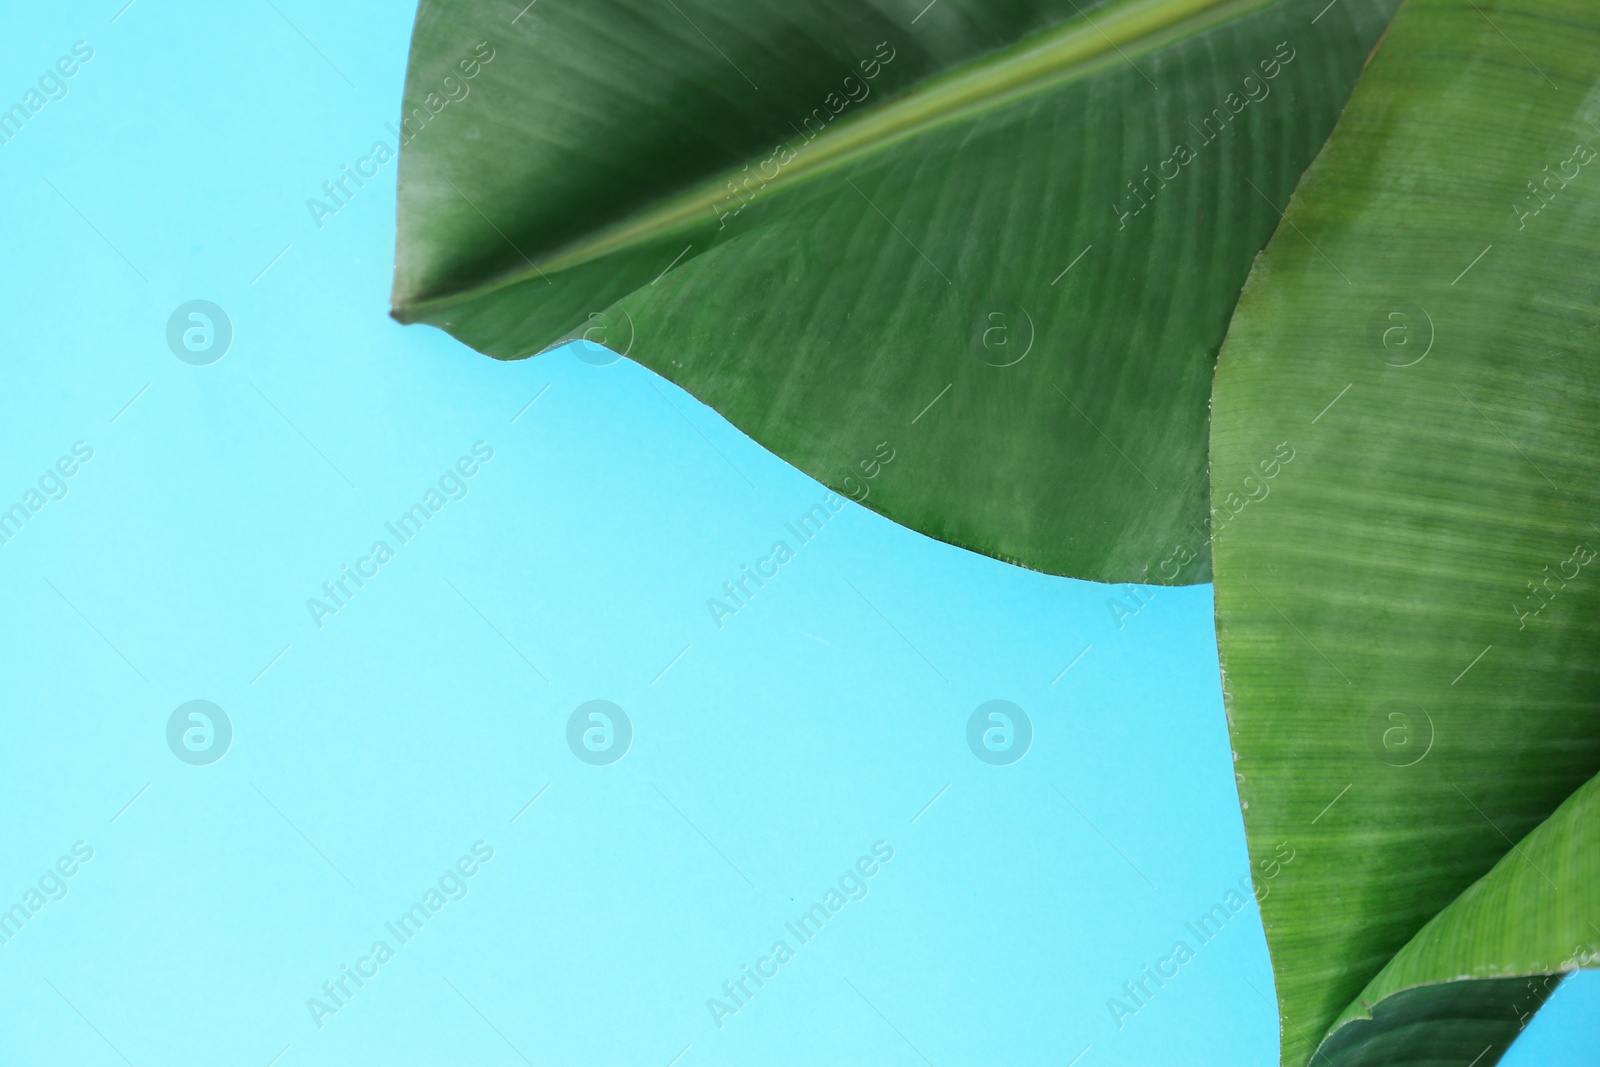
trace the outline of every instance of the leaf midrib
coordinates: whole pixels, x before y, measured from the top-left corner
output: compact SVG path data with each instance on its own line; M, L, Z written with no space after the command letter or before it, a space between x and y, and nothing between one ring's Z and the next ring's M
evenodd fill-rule
M1022 42L926 80L906 94L842 120L802 147L777 176L743 198L749 205L933 129L1086 76L1115 63L1153 52L1175 41L1263 8L1280 0L1118 0L1104 9L1035 35ZM470 301L533 278L559 272L705 224L708 212L716 218L715 204L725 200L729 181L745 176L743 167L731 168L560 248L524 267L463 289L396 304L391 314L407 323L430 312Z

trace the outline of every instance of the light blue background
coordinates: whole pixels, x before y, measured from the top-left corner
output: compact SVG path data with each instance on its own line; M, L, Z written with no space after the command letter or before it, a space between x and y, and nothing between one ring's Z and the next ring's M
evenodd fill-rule
M1253 903L1204 947L1185 928L1247 874L1219 687L1209 587L1164 590L1119 628L1105 586L1041 576L929 541L850 504L721 630L705 604L826 493L686 395L628 361L597 367L565 350L518 364L493 363L430 328L400 328L385 316L393 250L394 162L319 230L305 205L327 179L393 136L413 9L403 4L247 0L239 5L113 0L12 10L0 47L0 96L7 107L79 39L95 55L0 153L6 240L0 507L19 499L78 440L95 455L0 553L6 632L0 907L10 905L79 840L95 854L0 952L0 1064L892 1064L1271 1064L1278 1048L1270 966ZM495 458L321 630L305 603L358 556L478 440ZM495 858L320 1029L306 1002L368 947L478 840ZM1594 1063L1600 1044L1600 982L1567 984L1506 1063ZM963 738L971 710L997 697L1026 708L1037 734L1026 758L1007 768L979 763ZM198 297L225 307L236 334L225 359L204 368L178 361L163 338L171 310ZM620 763L587 766L565 744L568 713L596 697L626 708L636 737ZM220 763L192 768L165 747L167 716L196 697L222 705L236 734ZM895 855L809 945L783 929L879 840ZM796 955L719 1030L705 1002L782 937ZM1197 955L1119 1030L1106 1003L1182 938Z

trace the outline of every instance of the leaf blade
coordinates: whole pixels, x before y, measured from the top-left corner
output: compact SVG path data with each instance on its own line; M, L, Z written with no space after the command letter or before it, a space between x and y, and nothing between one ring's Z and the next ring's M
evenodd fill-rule
M980 33L979 9L950 8L971 23L954 52L977 67L942 66L921 59L915 77L885 97L894 131L766 193L705 205L699 228L616 219L595 207L592 243L573 245L570 226L526 221L520 193L493 185L495 203L438 179L469 181L486 149L472 149L471 127L429 126L402 155L402 262L421 257L421 270L402 269L399 304L497 358L520 358L585 330L691 391L762 444L826 484L914 529L1033 569L1111 581L1189 584L1210 574L1204 525L1206 403L1216 349L1251 259L1274 226L1297 174L1319 147L1393 3L1345 2L1311 26L1315 5L1196 2L1196 0L1125 0L1031 40L1015 42L1025 20ZM992 37L1046 57L1044 74L1017 59L1018 52L971 60ZM471 227L476 251L428 258L449 233ZM789 135L789 120L738 120L768 139ZM959 105L932 107L936 121L909 120L953 83ZM897 452L880 479L861 468L883 443ZM678 219L682 187L662 188L661 219ZM515 108L527 137L545 112L529 103ZM544 279L543 249L569 257ZM420 290L404 277L460 277ZM634 235L612 244L605 224ZM760 93L776 90L752 65ZM795 94L797 115L817 101Z
M1219 645L1252 855L1261 860L1286 836L1309 857L1261 905L1278 976L1286 1064L1305 1064L1330 1024L1408 941L1600 768L1600 582L1589 568L1600 507L1600 437L1592 416L1600 391L1594 357L1600 310L1588 251L1600 240L1600 204L1572 188L1523 225L1514 208L1524 181L1571 157L1589 116L1584 100L1600 82L1600 19L1583 4L1412 0L1401 12L1247 285L1219 363L1212 430ZM1290 439L1301 457L1263 503L1236 510L1234 501L1261 456Z

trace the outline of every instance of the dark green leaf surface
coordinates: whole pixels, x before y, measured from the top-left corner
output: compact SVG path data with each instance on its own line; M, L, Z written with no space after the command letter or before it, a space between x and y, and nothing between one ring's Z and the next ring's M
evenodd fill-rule
M1595 261L1600 225L1600 8L1588 0L1411 0L1395 22L1247 285L1218 366L1212 436L1216 595L1225 690L1252 853L1263 863L1286 840L1305 858L1275 881L1261 908L1277 973L1286 1064L1306 1064L1329 1027L1423 926L1471 886L1600 768L1600 491L1600 294ZM1504 930L1458 923L1456 947L1420 947L1396 966L1403 986L1447 973L1458 948L1492 974L1532 973L1549 964L1543 903L1503 901ZM1378 1010L1403 1030L1413 1013L1460 1012L1449 997L1417 992ZM1358 1024L1328 1048L1347 1052L1381 1039L1381 1024ZM1296 457L1267 483L1258 466L1286 441Z
M1492 1067L1513 1043L1520 1027L1519 1014L1536 1012L1552 991L1524 977L1455 982L1451 986L1429 985L1403 991L1377 1004L1372 1023L1341 1030L1324 1045L1315 1061L1318 1065L1344 1067Z
M650 366L722 413L760 443L828 485L926 534L1039 570L1107 581L1195 582L1209 577L1205 516L1207 399L1218 345L1254 255L1303 169L1314 158L1394 5L1392 0L1122 0L1080 12L1074 3L947 0L895 9L809 1L600 0L582 5L423 0L406 90L408 111L430 115L429 97L482 41L494 57L479 65L464 97L417 122L402 155L395 313L402 321L429 321L496 358L523 358L567 337L585 335ZM881 442L897 459L879 479L866 478Z

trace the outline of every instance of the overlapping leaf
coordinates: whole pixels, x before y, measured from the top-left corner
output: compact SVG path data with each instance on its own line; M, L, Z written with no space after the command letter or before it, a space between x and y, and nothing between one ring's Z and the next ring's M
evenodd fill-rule
M1600 965L1600 779L1587 782L1554 815L1504 855L1495 868L1454 901L1401 950L1336 1021L1319 1059L1342 1065L1425 1064L1442 1067L1497 1060L1564 975L1577 968Z
M1506 856L1600 767L1600 326L1600 156L1600 9L1587 0L1409 0L1250 278L1218 366L1212 440L1217 616L1227 699L1251 849L1263 861L1285 839L1303 855L1262 903L1284 1020L1284 1063L1305 1065L1335 1020L1346 1022L1324 1045L1318 1063L1491 1063L1541 996L1522 976L1559 971L1583 922L1600 923L1592 791ZM1296 458L1268 483L1260 466L1287 442Z
M907 3L899 14L882 5L704 0L522 5L423 0L405 96L414 134L402 152L396 317L436 324L499 359L527 356L580 334L639 360L704 400L761 443L825 483L922 532L1040 570L1111 581L1192 582L1208 578L1205 436L1213 362L1242 283L1305 164L1316 154L1395 3L1387 0L1122 0L1083 11L1072 1ZM880 441L896 450L894 468L869 481Z

